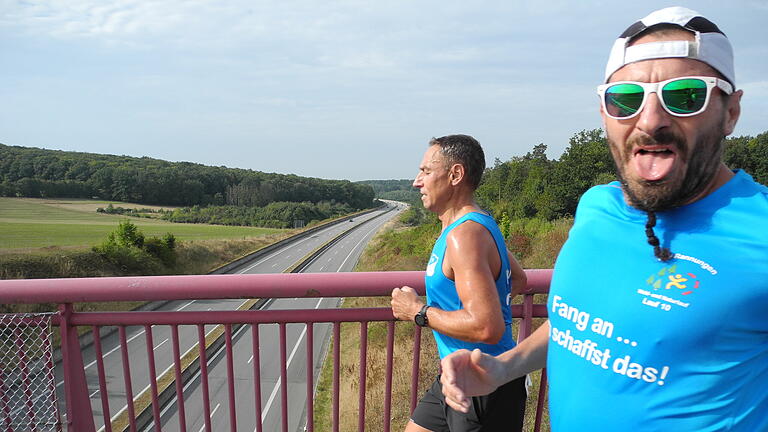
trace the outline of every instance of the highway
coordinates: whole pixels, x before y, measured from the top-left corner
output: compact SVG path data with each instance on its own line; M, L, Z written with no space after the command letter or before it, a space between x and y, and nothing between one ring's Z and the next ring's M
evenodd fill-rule
M393 211L388 208L357 217L351 222L339 223L284 245L268 254L233 269L230 273L280 273L289 268L320 246L345 231L359 225L340 241L330 247L307 266L305 272L326 272L351 271L367 243L379 228L402 210L399 206ZM263 325L260 329L261 352L262 402L264 431L280 431L279 359L277 325ZM303 416L306 403L305 325L289 325L287 329L289 362L289 388L290 430L303 430ZM241 430L253 430L245 425L255 425L251 336L249 326L244 326L235 338L235 364L238 424ZM102 339L102 347L107 385L110 417L115 418L126 407L126 394L119 337L116 333ZM228 401L226 381L226 366L222 355L209 356L209 385L213 430L229 430ZM149 378L145 332L143 327L128 327L126 333L132 392L134 397L149 386ZM90 346L83 351L84 361L96 428L104 430L103 411L95 359L94 347ZM187 384L184 392L187 430L198 431L204 425L201 390L199 376ZM153 326L152 335L157 375L172 367L173 360L169 326ZM242 305L243 299L230 300L197 300L169 302L158 310L182 310L187 311L230 310ZM339 302L335 299L275 299L267 302L262 309L293 309L335 307ZM195 326L180 326L179 331L181 354L199 341ZM328 339L330 325L316 325L314 329L314 357L318 359ZM175 401L162 412L163 430L180 430ZM57 387L61 413L65 413L63 405L64 398L61 372L57 370ZM206 326L207 333L214 326Z
M262 390L262 411L263 431L281 431L281 420L280 375L277 325L263 325L259 328ZM306 330L303 324L287 325L288 403L290 431L303 431L305 423L304 415L306 404ZM375 220L356 230L321 255L305 269L306 273L351 271L369 240L382 225L394 216L396 212L391 212L386 216ZM252 431L256 422L254 406L252 352L250 328L246 327L234 345L234 365L236 384L236 399L238 430ZM223 351L213 360L209 372L209 390L210 394L212 430L229 430L229 414L226 364ZM185 393L185 403L187 430L196 432L204 429L204 416L202 406L202 388L198 378L188 383ZM307 309L337 307L338 299L331 298L277 299L266 305L270 309ZM328 341L331 328L330 324L315 324L314 329L313 363L318 369L313 372L316 378L322 363L323 347ZM174 403L163 415L163 430L177 431L179 423Z

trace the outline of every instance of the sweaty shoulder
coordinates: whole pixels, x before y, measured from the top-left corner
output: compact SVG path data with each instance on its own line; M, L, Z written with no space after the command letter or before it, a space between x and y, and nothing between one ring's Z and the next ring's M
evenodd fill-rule
M486 227L476 221L469 219L457 226L449 232L447 238L450 245L452 240L460 240L463 242L492 241L492 236Z

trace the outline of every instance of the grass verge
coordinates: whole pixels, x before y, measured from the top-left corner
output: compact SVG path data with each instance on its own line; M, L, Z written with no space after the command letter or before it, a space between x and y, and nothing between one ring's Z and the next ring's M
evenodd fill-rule
M339 431L357 430L359 413L360 339L360 325L356 323L341 324L339 403ZM383 421L386 373L387 323L375 322L368 325L367 332L368 344L366 356L366 370L365 431L383 431ZM409 419L411 394L414 325L410 323L396 323L395 328L395 341L392 382L391 431L403 430ZM329 354L321 372L316 391L314 414L315 430L323 431L331 430L333 381L332 382L333 364L332 348L329 348ZM421 333L421 354L418 383L417 400L437 377L439 361L433 337L428 330ZM389 298L348 298L343 307L352 308L389 307Z

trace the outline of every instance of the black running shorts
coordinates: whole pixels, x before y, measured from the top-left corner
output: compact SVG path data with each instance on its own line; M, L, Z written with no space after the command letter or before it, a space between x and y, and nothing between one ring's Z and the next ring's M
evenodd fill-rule
M412 421L418 425L434 432L491 432L496 431L517 432L522 430L526 398L525 377L521 377L502 386L489 395L472 397L472 404L468 413L456 411L446 404L439 376L420 401L411 417Z

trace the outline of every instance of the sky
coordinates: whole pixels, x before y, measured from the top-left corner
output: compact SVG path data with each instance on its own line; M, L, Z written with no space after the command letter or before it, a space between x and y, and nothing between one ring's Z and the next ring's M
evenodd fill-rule
M713 20L729 37L735 52L737 88L743 89L742 116L733 135L754 135L768 131L768 0L630 1L578 0L443 1L161 0L90 0L18 1L0 0L0 143L28 147L155 158L330 179L412 179L430 138L455 133L471 134L483 144L488 165L526 154L538 143L546 144L549 158L558 158L576 132L601 127L595 86L601 83L610 45L626 27L656 9L672 5L686 6Z

